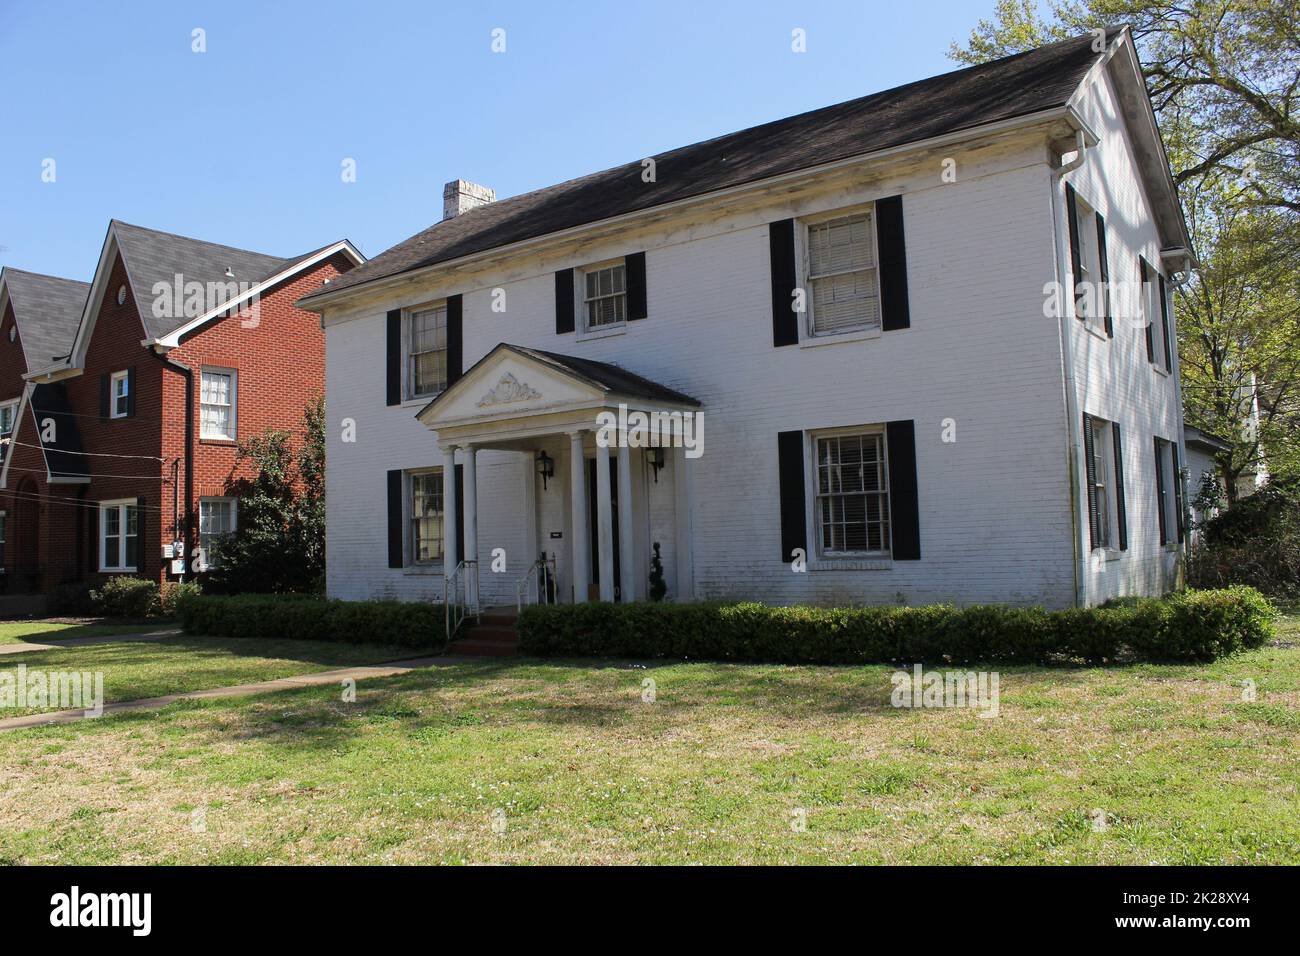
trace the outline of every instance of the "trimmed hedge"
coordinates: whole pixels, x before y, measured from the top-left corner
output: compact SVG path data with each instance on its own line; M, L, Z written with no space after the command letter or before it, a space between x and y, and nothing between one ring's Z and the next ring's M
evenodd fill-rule
M772 607L757 603L660 603L551 605L526 607L518 622L521 653L538 656L659 658L786 663L857 664L899 662L1103 663L1120 659L1206 661L1262 644L1271 637L1275 608L1252 588L1235 587L1221 590L1181 592L1162 599L1143 599L1107 607L1053 611L992 605L852 608Z
M354 602L324 599L308 595L196 595L186 593L178 598L178 613L183 629L189 633L229 637L289 638L357 643L380 643L419 647L439 648L446 644L444 611L441 604L382 601Z

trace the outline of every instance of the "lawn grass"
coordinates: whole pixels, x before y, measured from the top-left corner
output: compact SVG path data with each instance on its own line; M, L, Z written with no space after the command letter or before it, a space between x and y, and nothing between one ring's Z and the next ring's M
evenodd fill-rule
M20 643L43 643L81 637L91 637L141 633L176 627L176 623L168 621L144 624L127 624L85 623L68 621L25 620L21 621L0 621L0 645Z
M365 664L418 656L418 651L386 645L364 645L281 639L199 638L179 635L154 641L109 643L0 656L0 670L13 672L20 663L29 671L103 673L105 702L137 699L281 678L356 664ZM45 707L0 709L0 718L60 709L56 701Z
M359 684L354 704L330 686L237 700L189 702L155 712L0 734L0 863L818 863L1279 864L1300 862L1300 617L1286 621L1281 642L1206 667L1002 668L1000 716L984 720L969 710L901 710L890 707L890 667L859 668L511 661L467 662ZM646 679L655 681L655 701L642 701ZM1244 681L1253 681L1257 699L1243 700Z

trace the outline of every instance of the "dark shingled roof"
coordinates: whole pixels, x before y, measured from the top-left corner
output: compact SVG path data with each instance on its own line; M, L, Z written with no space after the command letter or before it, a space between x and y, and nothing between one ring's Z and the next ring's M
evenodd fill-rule
M17 322L26 365L29 371L47 367L57 358L66 356L70 351L90 287L89 283L33 273L5 267L4 275Z
M218 283L258 283L282 270L302 257L284 258L226 246L141 227L114 220L113 227L131 281L133 295L147 332L151 338L159 338L197 317L192 315L158 318L153 315L154 284L161 281L172 287L177 274L183 275L183 282ZM233 277L226 276L227 267L233 272Z
M476 208L438 224L396 245L311 295L319 295L586 224L831 162L1063 106L1097 58L1091 35L1057 43L655 155L656 183L642 182L642 160Z
M519 346L503 344L505 348L525 355L574 375L616 395L697 406L701 404L698 400L610 363L603 362Z
M32 392L31 407L50 478L85 478L89 476L89 460L83 453L83 445L77 424L77 415L73 413L64 382L37 385ZM42 427L42 422L52 418L56 426L49 430Z

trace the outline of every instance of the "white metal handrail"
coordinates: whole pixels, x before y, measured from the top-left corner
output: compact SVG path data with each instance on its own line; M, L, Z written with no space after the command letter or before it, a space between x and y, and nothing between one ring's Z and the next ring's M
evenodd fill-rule
M450 575L444 574L444 613L447 643L451 642L467 616L472 612L477 622L481 618L477 599L478 589L478 561L460 561L452 571Z
M545 605L555 602L557 595L551 593L555 590L556 572L555 560L542 554L520 577L516 582L517 613L521 613L529 594L530 584L535 584L537 597L535 601L527 602Z

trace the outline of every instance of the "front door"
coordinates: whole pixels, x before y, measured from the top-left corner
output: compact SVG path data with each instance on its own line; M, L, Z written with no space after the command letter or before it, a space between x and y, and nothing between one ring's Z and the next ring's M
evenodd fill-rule
M589 516L591 585L590 591L593 599L598 599L600 577L598 508L596 475L597 459L586 459L587 469ZM617 459L610 457L609 464L610 473L613 562L614 593L616 602L621 599L619 583L621 579L620 570L618 487Z

